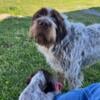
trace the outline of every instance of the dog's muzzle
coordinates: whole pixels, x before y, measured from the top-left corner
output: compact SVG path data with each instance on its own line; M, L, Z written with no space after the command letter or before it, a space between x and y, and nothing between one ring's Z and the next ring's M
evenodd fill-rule
M51 25L52 25L50 21L46 19L39 19L37 23L39 27L40 27L47 30L47 29L51 27Z

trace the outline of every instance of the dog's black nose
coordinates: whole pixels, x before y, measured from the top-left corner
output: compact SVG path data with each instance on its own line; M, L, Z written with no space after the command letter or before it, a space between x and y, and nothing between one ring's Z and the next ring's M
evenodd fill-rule
M47 27L45 28L51 27L51 23L47 20L43 19L44 20L38 20L38 24L43 27Z

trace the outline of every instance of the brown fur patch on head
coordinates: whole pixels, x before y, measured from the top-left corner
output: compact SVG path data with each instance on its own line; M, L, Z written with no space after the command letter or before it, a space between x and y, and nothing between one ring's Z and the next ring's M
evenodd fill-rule
M40 45L44 46L48 48L53 45L55 45L55 44L60 42L65 36L67 32L66 29L64 22L64 19L61 14L57 11L53 9L51 10L46 9L48 8L43 8L41 9L34 14L32 20L32 24L30 30L30 34L31 32L30 36L35 39L36 42Z
M56 39L56 28L55 30L56 26L50 18L50 13L47 8L43 8L41 9L34 14L32 20L32 25L30 29L30 34L31 32L30 37L34 38L37 43L44 46L48 48L53 44L54 44L54 43Z
M56 36L55 32L56 34L56 31L53 27L52 25L50 28L46 29L44 29L38 26L36 22L34 22L34 23L30 29L30 34L31 32L30 37L35 39L35 40L38 44L43 45L48 48L53 44L54 44Z
M40 9L33 15L32 20L33 21L38 18L42 16L47 16L48 14L48 12L47 8L42 8Z
M67 33L66 27L64 22L64 18L62 16L58 11L54 10L52 10L51 13L51 17L53 17L54 21L56 24L57 25L56 34L57 38L56 36L56 42L58 43L64 38Z

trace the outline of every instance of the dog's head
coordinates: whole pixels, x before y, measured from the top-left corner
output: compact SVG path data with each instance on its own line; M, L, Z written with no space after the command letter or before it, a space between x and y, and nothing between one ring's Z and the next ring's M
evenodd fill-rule
M32 78L33 77L39 74L40 72L41 76L44 76L46 81L45 86L42 86L42 87L41 90L42 88L45 93L49 92L54 91L54 82L58 80L54 77L53 76L51 73L46 70L42 69L38 71L34 73L33 72L29 78L28 76L27 83L28 84L31 82ZM42 80L43 82L41 82L40 86L41 88L41 85L44 81L45 80ZM42 73L41 74L41 72L42 72Z
M30 34L31 38L34 38L36 42L40 45L44 46L48 48L52 45L53 45L59 42L65 37L66 33L67 33L66 28L64 24L64 19L61 14L57 11L53 9L43 8L39 10L33 15L32 21L32 25L30 29L31 33L30 31L31 35Z
M53 92L59 90L59 91L62 90L63 86L62 82L60 82L61 79L59 81L57 77L54 76L54 75L47 71L47 70L44 70L44 69L39 70L38 72L31 74L31 76L27 79L27 84L30 84L31 81L33 80L36 80L36 77L38 81L37 82L39 81L39 83L37 83L41 90L44 91L44 93ZM44 78L46 79L44 80ZM39 81L40 79L41 81ZM42 80L41 79L42 79Z

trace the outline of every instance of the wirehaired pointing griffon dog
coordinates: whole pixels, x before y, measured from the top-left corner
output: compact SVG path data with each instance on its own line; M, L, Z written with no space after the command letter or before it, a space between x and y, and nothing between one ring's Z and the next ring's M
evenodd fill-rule
M85 66L96 63L97 60L100 60L100 24L95 24L87 26L81 23L74 23L69 21L64 15L53 9L43 8L42 8L33 15L31 28L30 29L31 33L30 36L35 39L38 50L45 56L47 61L54 70L61 73L64 73L64 77L67 79L70 90L71 89L80 87L82 84L83 76L82 72L81 72L84 67L85 69Z
M27 86L21 93L19 97L19 100L53 100L55 96L56 95L60 93L61 92L57 90L60 90L62 88L62 84L55 79L50 73L44 70L40 70L34 75L32 75L30 81L29 79L29 84Z

